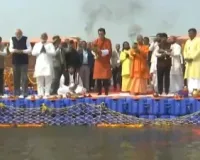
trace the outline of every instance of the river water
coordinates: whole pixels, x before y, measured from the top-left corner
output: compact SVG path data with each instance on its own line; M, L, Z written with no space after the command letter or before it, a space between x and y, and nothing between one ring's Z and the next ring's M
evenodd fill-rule
M200 128L185 127L163 128L149 128L135 129L103 128L88 127L82 126L84 127L51 127L34 129L21 129L17 128L7 129L0 129L0 160L200 160Z

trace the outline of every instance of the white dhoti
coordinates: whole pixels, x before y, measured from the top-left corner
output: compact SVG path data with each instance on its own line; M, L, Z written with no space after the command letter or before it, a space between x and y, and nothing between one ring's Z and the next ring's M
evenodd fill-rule
M151 76L152 74L152 79L151 83L153 87L155 92L157 92L158 89L157 84L157 62L156 59L154 63L151 63L150 72Z
M81 78L78 73L75 74L76 78L74 79L74 74L69 74L69 85L65 85L65 78L63 74L61 77L60 82L60 86L57 92L58 95L61 95L66 96L66 94L74 94L72 93L78 94L82 94L86 93L86 89L83 86ZM75 79L75 82L78 82L77 86L76 87L77 88L73 88L74 87L75 87L75 85L74 81ZM72 91L72 88L74 89Z
M192 93L194 89L200 90L200 79L193 78L189 78L187 79L188 89L189 93Z
M50 94L51 85L52 81L52 76L38 76L40 77L36 77L37 87L37 91L39 96L49 96Z
M184 84L183 75L179 74L171 74L170 77L170 93L176 93L183 89L184 88Z
M61 95L65 96L65 95L70 93L70 94L74 93L79 94L84 94L86 92L85 88L79 85L78 85L74 91L74 92L71 90L69 86L63 86L59 88L57 92L59 94L57 95Z

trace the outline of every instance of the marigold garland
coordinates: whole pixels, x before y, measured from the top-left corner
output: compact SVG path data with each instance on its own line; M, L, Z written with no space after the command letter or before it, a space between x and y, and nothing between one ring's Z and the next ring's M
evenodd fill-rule
M9 90L12 90L13 86L13 80L12 82L13 76L13 69L12 68L9 68L5 69L4 73L4 77L5 85L8 86ZM27 74L28 80L31 84L32 86L33 84L33 86L37 84L35 79L35 82L30 74L29 76L29 73Z

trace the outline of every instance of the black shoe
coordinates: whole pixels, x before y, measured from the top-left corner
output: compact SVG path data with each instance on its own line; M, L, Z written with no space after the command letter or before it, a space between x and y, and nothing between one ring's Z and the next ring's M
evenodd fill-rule
M108 95L108 91L109 90L105 89L105 95Z

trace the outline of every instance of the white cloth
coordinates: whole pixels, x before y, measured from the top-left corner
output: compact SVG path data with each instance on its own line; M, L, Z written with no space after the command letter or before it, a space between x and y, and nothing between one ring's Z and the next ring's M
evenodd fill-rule
M23 50L23 53L28 54L30 54L32 50L32 48L30 42L29 43L28 38L26 41L26 45L27 49ZM9 45L9 49L10 53L14 53L16 50L15 48L14 50L14 46L12 38L11 37Z
M170 77L170 93L176 93L184 88L184 82L183 75L173 74L171 74Z
M7 47L6 47L2 50L4 51L0 51L0 56L6 56L7 54Z
M101 50L102 54L103 57L109 54L109 50L107 49L103 50Z
M149 51L153 51L152 52L154 51L156 46L158 46L158 42L152 42L149 47Z
M42 44L40 41L38 44L37 42L34 46L32 53L33 56L36 56L36 61L35 68L34 77L49 76L53 77L54 73L53 72L53 57L51 57L56 55L56 53L55 48L52 43L48 43ZM43 46L43 44L46 51L46 53L40 53Z
M192 78L188 78L187 81L188 85L188 89L189 93L192 93L194 89L200 90L200 79Z
M157 73L153 73L152 75L152 79L151 83L155 92L158 92L158 86L157 82L158 84L157 79Z
M182 75L183 71L182 73L182 68L183 60L181 52L181 46L179 44L175 43L171 45L171 50L172 50L171 54L172 60L172 65L171 69L170 74L175 74L175 75L179 74L177 75Z
M49 96L50 94L51 85L52 81L52 76L40 76L36 78L37 84L37 91L39 96Z
M158 48L158 44L159 43L155 42L150 45L149 50L152 51L151 62L150 73L156 73L157 71L157 59L156 52L157 54L157 49L160 49Z
M119 52L116 50L115 49L112 53L111 60L110 58L110 63L112 67L113 68L121 66L120 65L120 52Z
M181 46L179 44L175 43L171 45L171 50L172 50L171 54L172 60L172 64L170 74L170 93L176 93L181 90L182 90L184 86L183 73L182 68L183 58L181 52Z
M57 92L59 94L57 95L62 95L64 96L68 93L73 93L73 91L69 88L72 87L73 87L75 83L74 80L73 75L70 75L69 78L69 86L66 86L64 83L65 79L63 75L62 74L60 81L60 86ZM81 78L79 75L77 75L79 84L78 85L74 91L76 94L83 94L87 91L86 90L83 86Z
M158 43L156 42L154 42L150 45L149 50L152 51L151 62L150 70L150 74L152 74L152 82L151 82L153 86L155 92L157 92L158 88L157 83L157 63L156 50L158 47Z
M83 50L83 64L88 64L88 52L85 50Z

